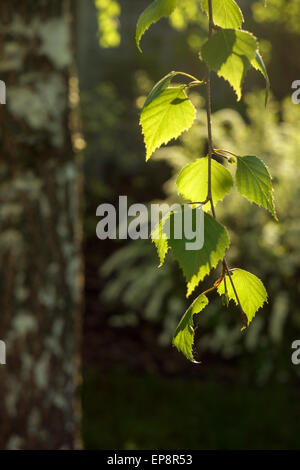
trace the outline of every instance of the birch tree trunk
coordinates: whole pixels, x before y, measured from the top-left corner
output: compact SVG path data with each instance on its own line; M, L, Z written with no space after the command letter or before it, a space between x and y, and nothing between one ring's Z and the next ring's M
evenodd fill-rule
M0 105L0 339L6 343L6 365L0 365L0 449L72 449L75 445L79 413L75 398L78 379L79 336L82 283L80 248L80 225L79 170L72 144L80 138L76 133L74 115L77 97L76 77L71 74L73 57L72 42L72 2L61 0L0 0L0 79L6 83L6 104Z

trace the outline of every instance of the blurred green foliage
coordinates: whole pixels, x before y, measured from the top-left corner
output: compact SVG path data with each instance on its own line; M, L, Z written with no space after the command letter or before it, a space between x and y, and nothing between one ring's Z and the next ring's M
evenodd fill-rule
M95 4L97 11L97 16L99 32L99 43L101 47L106 48L116 47L119 46L121 40L119 30L119 18L121 13L121 9L118 0L95 0Z
M300 10L300 5L298 0L268 0L267 5L260 1L255 3L253 6L253 12L255 20L260 23L264 22L268 22L272 24L278 24L282 26L287 32L299 34Z
M269 15L278 3L282 9L287 3L269 0L267 9L262 2L240 2L247 11L253 5L258 35L265 38L262 48L270 62L271 82L275 83L276 98L265 109L263 92L257 93L257 80L263 80L254 73L250 76L250 91L245 100L234 109L230 107L234 97L230 89L220 79L213 82L213 102L215 111L213 117L215 147L229 149L240 155L249 154L256 155L267 163L274 179L276 201L280 220L278 224L262 209L250 204L236 193L225 198L224 205L217 204L218 218L229 226L232 245L230 264L240 266L259 276L265 282L270 298L268 306L259 311L247 334L240 334L239 311L233 307L228 313L223 310L219 299L215 298L199 319L197 348L200 357L208 353L245 364L241 371L246 381L254 377L260 384L272 378L285 382L299 372L290 362L290 345L300 331L299 293L300 257L299 190L298 150L300 143L299 126L300 108L292 104L289 96L281 101L291 91L287 77L281 80L282 63L296 47L294 39L290 42L281 41L289 27L279 29L260 23L263 14ZM191 66L191 58L205 34L206 18L200 11L198 0L182 0L171 18L171 25L177 29L176 36L162 24L165 38L158 51L157 37L147 40L147 55L140 56L133 45L126 43L126 55L123 48L108 60L103 56L104 77L95 89L85 92L83 104L84 130L88 144L86 150L87 197L86 238L93 238L95 233L95 207L103 201L116 202L118 194L127 194L130 202L175 201L175 179L183 165L206 154L206 123L202 96L194 92L193 101L198 110L197 123L179 142L157 152L151 165L145 166L143 142L138 137L138 112L155 81L174 67L174 60L188 64L189 72L199 74ZM136 241L132 243L110 245L104 257L100 273L104 286L101 298L109 315L109 324L116 327L138 325L145 320L158 326L158 342L170 346L170 339L178 320L186 307L182 274L176 265L169 260L163 268L157 269L158 261L154 246L149 242ZM135 20L143 6L136 2L136 15L127 25L133 35ZM296 79L297 67L290 64L284 70ZM182 54L187 42L193 46L190 54ZM163 182L164 195L159 189ZM288 20L280 16L286 26ZM293 32L299 34L300 26ZM123 11L125 19L129 16ZM122 73L117 73L122 66Z
M256 318L247 333L242 335L237 320L238 310L233 308L230 315L223 309L219 298L213 298L211 304L199 317L198 326L202 333L197 342L199 353L210 352L217 353L226 358L243 357L243 352L248 351L256 355L258 364L256 369L257 381L263 381L275 375L278 380L287 380L292 372L299 373L297 368L285 368L289 357L284 356L280 367L280 343L286 351L292 334L296 337L300 329L300 309L296 300L300 294L298 282L300 266L300 207L296 202L300 196L299 180L300 172L297 151L300 145L299 123L300 109L292 104L289 97L280 104L273 100L265 109L263 93L255 93L246 96L247 111L244 119L236 110L226 109L215 112L213 116L214 141L217 148L230 149L238 155L256 155L263 159L272 170L279 218L279 223L275 222L267 212L250 204L235 192L225 198L224 203L217 206L218 217L229 227L232 244L231 266L240 266L261 277L265 282L270 298L268 306L258 312ZM184 311L184 307L174 312L173 306L181 307L178 297L181 275L169 262L162 268L154 270L154 246L152 255L145 246L144 256L141 256L141 242L132 242L107 260L101 271L104 276L112 276L103 296L111 307L116 299L124 298L124 311L136 315L136 322L139 317L156 320L163 317L161 340L170 341L174 326ZM194 103L200 105L197 122L189 133L184 134L179 144L162 149L155 154L155 159L166 161L172 170L172 177L165 182L166 201L170 203L178 202L175 186L175 181L182 166L205 154L206 146L206 123L201 96L194 94ZM271 354L265 355L266 350L271 350L275 343L278 347L274 358ZM175 273L176 288L170 281L170 269ZM228 165L232 171L235 165ZM122 315L118 315L120 325Z

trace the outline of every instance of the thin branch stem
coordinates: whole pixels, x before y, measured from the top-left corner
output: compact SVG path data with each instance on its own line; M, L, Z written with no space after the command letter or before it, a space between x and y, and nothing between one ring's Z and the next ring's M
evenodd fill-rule
M211 200L207 198L205 201L203 201L199 202L201 201L190 202L186 203L192 205L196 204L199 205L204 205L210 201Z
M211 113L211 75L209 67L207 65L206 78L206 106L207 118L208 140L208 194L207 198L210 202L211 206L211 210L214 217L216 217L214 205L212 197L212 180L211 176L212 172L212 159L213 149L212 136ZM210 0L208 1L209 13L209 29L208 33L209 39L212 35L213 29L213 22L212 1Z
M226 280L226 275L224 278L224 285L225 295L228 296L228 292ZM224 269L224 263L223 265L223 271Z
M206 78L206 108L207 118L208 140L208 193L207 200L210 201L211 209L213 217L216 218L215 209L212 196L212 156L214 152L213 142L212 135L211 112L211 73L209 68L207 65ZM226 261L225 256L222 263L223 267L221 279L222 282L224 276L224 272L228 274L232 288L233 290L242 315L242 322L244 327L248 326L248 322L247 317L241 305L234 283L232 279L232 275ZM213 17L212 0L208 0L209 24L208 37L211 38L213 32L214 26Z
M201 294L201 295L205 295L213 291L218 288L218 287L224 279L225 282L225 271L223 268L221 275L217 281L216 280L212 287L208 289L202 293Z

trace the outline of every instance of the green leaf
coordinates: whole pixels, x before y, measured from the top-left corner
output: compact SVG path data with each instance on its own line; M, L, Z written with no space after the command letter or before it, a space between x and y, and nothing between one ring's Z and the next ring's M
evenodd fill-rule
M152 232L151 235L152 240L155 244L160 261L160 263L159 267L160 267L164 264L165 257L169 249L168 240L166 235L163 230L164 224L170 215L171 214L167 214L159 223Z
M193 316L198 313L199 313L205 308L208 303L208 300L206 296L202 294L197 298L195 300L187 310L178 325L173 339L173 343L179 351L183 353L190 361L195 362L193 354L194 334L194 327Z
M159 20L163 17L168 17L172 13L175 8L177 4L177 0L156 0L150 4L144 11L140 16L138 20L136 32L136 42L138 49L142 52L140 45L140 42L142 37L146 31L151 25Z
M146 161L150 158L153 152L163 144L167 144L169 141L178 137L186 130L190 128L196 116L196 110L188 98L185 92L185 85L181 85L174 87L169 87L163 90L150 101L143 109L141 113L140 123L143 131L146 148Z
M259 51L257 49L256 55L252 62L251 62L253 67L257 70L261 72L266 81L266 90L265 105L267 105L270 89L270 82L266 68L262 57Z
M261 280L254 275L242 269L236 269L232 271L231 277L238 295L242 307L247 317L249 326L256 313L263 305L267 301L268 297L266 290ZM231 283L227 275L226 278L227 296L238 305ZM218 287L218 292L221 296L226 293L224 279Z
M238 102L241 98L243 81L248 70L250 69L252 61L254 60L257 49L257 42L255 37L248 32L239 30L227 29L216 32L202 47L201 54L203 59L211 70L215 71L218 75L228 81L233 88L237 96Z
M272 180L267 168L261 160L255 156L244 156L242 157L237 157L237 162L236 181L238 190L242 196L246 197L251 202L253 202L267 209L273 216L277 220L273 195Z
M171 247L173 256L178 262L183 272L187 282L187 297L192 293L197 286L224 257L226 250L229 246L229 238L226 229L211 216L210 214L204 213L204 244L201 250L186 250L186 243L191 242L183 236L182 239L176 239L171 229L170 238L167 245ZM173 220L174 214L170 214L171 226L173 225Z
M193 202L202 202L206 200L208 191L208 157L197 159L197 160L183 168L176 181L178 193L183 195L184 198ZM226 194L229 193L233 185L233 180L231 174L223 165L212 159L211 177L213 202L215 204L223 199ZM209 203L204 206L204 208L209 206Z
M213 18L214 24L227 29L237 29L241 27L244 21L243 15L241 10L237 4L234 0L212 0ZM202 9L208 14L208 0L202 0Z
M150 104L153 100L159 96L162 92L164 90L169 86L172 79L172 78L178 74L178 72L172 71L161 79L159 82L157 82L149 94L144 104L143 108Z

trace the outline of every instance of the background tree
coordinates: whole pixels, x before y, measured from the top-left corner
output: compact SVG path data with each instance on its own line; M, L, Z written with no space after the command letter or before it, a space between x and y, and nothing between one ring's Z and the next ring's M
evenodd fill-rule
M78 411L74 402L78 371L79 329L82 281L80 247L80 220L79 175L78 163L72 147L80 147L81 141L76 128L77 79L71 72L73 61L71 2L58 0L31 1L3 0L0 6L0 73L7 86L7 104L0 107L1 184L0 195L0 258L1 262L0 275L0 338L7 342L7 365L0 368L0 449L44 449L73 448L78 420Z

